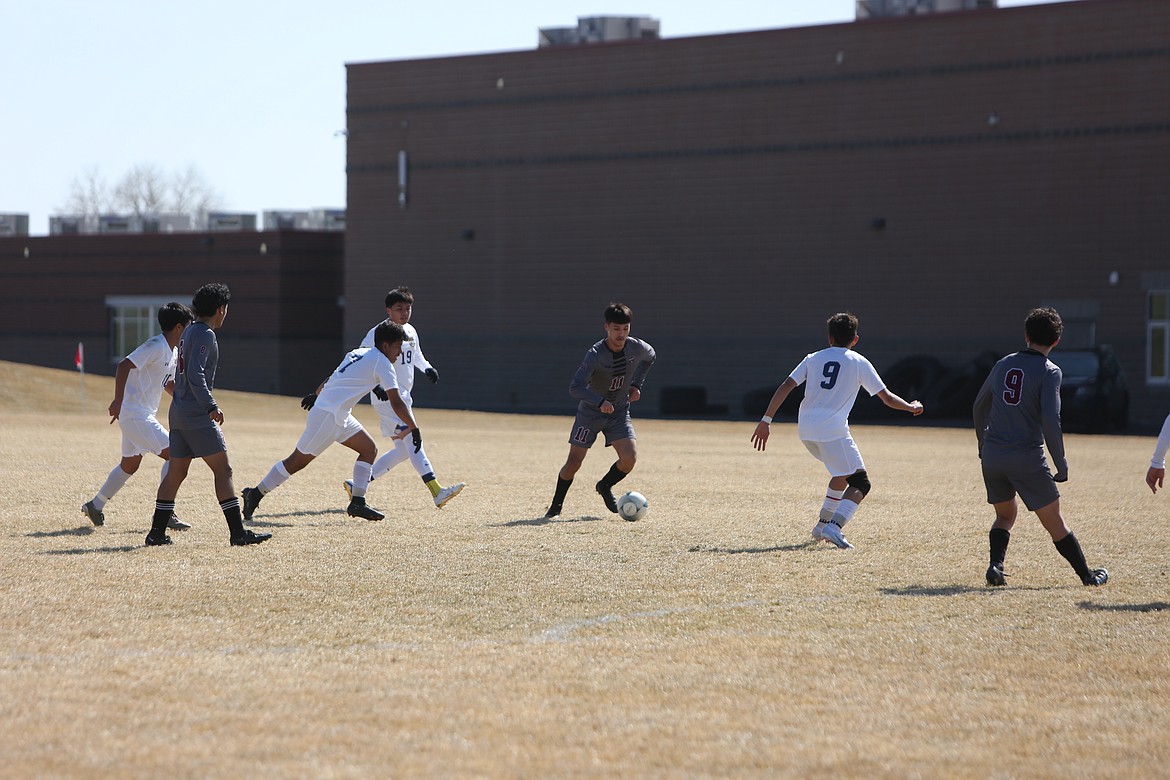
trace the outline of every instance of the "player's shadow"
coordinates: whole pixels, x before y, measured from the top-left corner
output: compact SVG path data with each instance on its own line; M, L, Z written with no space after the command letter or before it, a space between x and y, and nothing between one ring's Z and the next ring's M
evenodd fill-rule
M293 512L273 513L266 513L262 516L243 521L246 526L258 527L279 528L295 527L300 524L285 522L278 522L274 519L282 518L315 517L346 514L344 509L335 508L320 510L302 510Z
M143 545L126 545L124 546L98 547L96 548L76 548L57 550L50 550L42 551L38 554L47 555L79 555L130 552L143 549Z
M1090 611L1111 612L1140 612L1144 613L1153 612L1160 612L1170 610L1170 603L1162 602L1153 602L1142 604L1116 604L1110 605L1098 604L1086 601L1082 601L1078 606L1082 609Z
M603 518L595 516L586 515L584 516L572 516L540 517L529 519L521 519L500 523L490 524L490 527L542 526L552 524L602 521Z
M819 545L815 539L795 544L764 547L730 548L696 546L689 548L687 552L698 553L710 553L731 555L744 554L762 554L778 552L791 552L811 549Z
M57 531L37 531L26 534L27 537L34 538L53 538L71 536L87 536L93 534L96 529L92 526L82 526L76 528L56 530Z
M915 585L910 585L899 588L880 588L879 592L884 595L895 596L951 596L962 595L970 593L987 591L989 588L964 585L931 586Z

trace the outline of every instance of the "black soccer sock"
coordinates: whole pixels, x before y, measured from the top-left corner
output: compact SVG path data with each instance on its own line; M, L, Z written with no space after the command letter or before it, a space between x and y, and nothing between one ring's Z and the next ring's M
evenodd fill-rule
M573 482L573 478L565 479L558 476L557 484L551 506L558 508L562 506L568 491Z
M244 530L239 497L234 496L231 498L220 502L220 507L224 515L232 537L237 537L242 535Z
M621 471L615 462L611 467L607 474L599 481L598 486L610 489L619 482L629 475L625 472Z
M1076 573L1083 581L1090 576L1090 571L1078 541L1071 531L1067 536L1053 543L1057 550L1070 564Z
M990 564L1002 566L1005 560L1006 552L1010 539L1010 532L1005 529L993 528L989 531L990 555Z
M169 521L174 512L175 504L174 500L168 501L156 500L156 504L154 513L152 517L152 525L151 534L157 536L165 535Z

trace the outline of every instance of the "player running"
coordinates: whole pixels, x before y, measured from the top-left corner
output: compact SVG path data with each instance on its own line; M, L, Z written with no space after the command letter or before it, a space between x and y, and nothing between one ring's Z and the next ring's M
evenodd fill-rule
M1012 528L1017 518L1017 493L1028 509L1036 514L1058 550L1087 587L1106 584L1109 573L1104 569L1089 569L1077 538L1066 525L1061 513L1057 484L1069 478L1060 423L1060 401L1061 369L1047 358L1051 350L1058 344L1064 328L1059 313L1051 308L1032 309L1025 321L1026 349L1007 356L997 363L982 386L974 402L973 414L988 502L997 515L989 533L990 563L985 576L989 586L1005 585L1004 562ZM1051 472L1043 454L1046 443L1056 474Z
M169 433L156 418L163 391L173 394L177 347L184 329L195 318L190 309L181 303L171 302L158 309L157 318L162 331L144 342L118 363L115 373L115 395L108 409L112 424L116 419L122 431L122 458L119 466L115 466L96 495L80 508L95 526L104 526L104 507L136 472L141 465L143 454L149 452L163 459L160 482L165 478L169 468L170 450ZM191 527L172 513L167 526L173 530L185 530Z
M886 406L918 416L923 413L923 405L918 401L908 402L888 390L876 370L867 359L852 349L859 341L857 317L849 313L836 313L827 321L829 348L807 355L777 389L751 438L757 451L763 451L770 435L770 423L791 391L805 383L805 395L798 412L798 435L805 447L825 465L831 476L818 520L812 531L812 538L829 542L841 549L854 547L843 535L843 527L854 515L872 487L862 458L849 430L848 418L861 388L880 399Z
M384 514L366 504L365 496L377 451L376 443L352 414L352 407L374 387L384 388L385 399L405 423L401 436L410 433L415 453L422 449L422 437L409 408L400 396L393 366L403 348L404 330L399 324L387 321L376 326L373 339L375 347L360 347L348 353L333 373L316 391L302 399L302 406L308 411L305 430L291 455L276 464L256 487L243 489L243 513L246 520L251 519L262 498L305 467L336 441L357 452L347 515L374 521L383 520Z
M408 427L390 402L382 399L376 389L371 394L370 403L379 415L381 434L393 440L393 449L379 458L374 464L371 481L382 477L397 465L409 459L429 491L436 508L442 508L466 487L462 482L446 487L439 483L425 449L412 446L405 441L404 433ZM437 369L428 362L421 349L416 329L409 323L412 313L414 297L408 288L400 286L386 294L385 305L388 320L401 326L404 333L401 354L394 364L400 399L413 414L412 392L416 370L422 372L433 385L439 381ZM361 347L374 347L375 325L366 335L361 343ZM353 497L353 482L347 479L342 485L349 496Z

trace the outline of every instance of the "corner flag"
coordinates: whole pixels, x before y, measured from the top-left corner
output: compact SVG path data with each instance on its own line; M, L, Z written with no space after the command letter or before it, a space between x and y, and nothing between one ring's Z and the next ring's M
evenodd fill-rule
M75 366L80 372L84 372L84 366L83 343L79 341L77 348L75 359Z

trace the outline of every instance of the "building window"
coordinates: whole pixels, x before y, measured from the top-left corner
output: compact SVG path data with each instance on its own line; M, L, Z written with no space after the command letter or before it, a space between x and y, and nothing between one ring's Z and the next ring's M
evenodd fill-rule
M1150 291L1148 299L1147 351L1147 381L1151 383L1170 383L1170 291Z
M173 301L182 301L188 296L113 296L105 298L109 316L110 335L109 342L111 363L116 363L129 354L139 345L160 331L157 318L158 310L167 303Z

